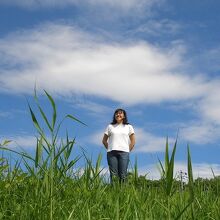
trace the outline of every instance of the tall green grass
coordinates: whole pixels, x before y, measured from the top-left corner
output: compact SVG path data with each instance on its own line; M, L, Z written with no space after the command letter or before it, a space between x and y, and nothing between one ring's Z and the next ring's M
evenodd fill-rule
M149 219L220 219L219 202L219 184L220 180L217 176L212 180L194 180L189 145L187 149L188 173L188 182L184 189L181 188L181 183L174 178L175 155L177 146L177 140L169 156L169 150L168 137L166 142L164 164L159 160L161 172L161 179L152 181L143 176L138 175L137 159L133 169L129 174L127 183L122 185L118 184L112 186L108 182L101 166L102 157L101 153L95 162L83 151L80 156L74 155L75 138L71 138L67 132L65 138L61 138L60 132L62 128L62 124L68 119L81 124L85 125L83 122L71 115L65 115L61 121L57 121L57 110L56 105L52 97L45 90L45 94L53 112L50 118L45 113L36 94L34 95L36 106L38 111L34 112L33 108L28 104L31 117L37 133L36 138L36 150L34 155L30 154L26 152L16 151L10 148L10 141L5 141L0 144L0 219L79 219L85 220L90 219L125 219L138 219L142 220ZM17 154L18 158L13 166L10 160L4 153L5 151ZM85 161L85 167L79 170L76 165L78 161L84 159Z

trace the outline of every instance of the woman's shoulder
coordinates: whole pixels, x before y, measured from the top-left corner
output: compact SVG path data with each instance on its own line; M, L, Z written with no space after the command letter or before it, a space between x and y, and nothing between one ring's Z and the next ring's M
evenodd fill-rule
M127 128L131 131L134 132L134 128L131 124L127 124Z
M125 124L125 125L129 127L134 127L129 123Z
M110 123L110 124L107 125L107 129L108 128L114 127L114 125Z

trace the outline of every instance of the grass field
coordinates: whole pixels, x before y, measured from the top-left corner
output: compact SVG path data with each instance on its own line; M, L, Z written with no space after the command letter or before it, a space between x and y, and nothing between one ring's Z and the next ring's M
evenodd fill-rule
M36 144L36 151L34 156L28 154L24 152L13 151L10 147L10 142L6 140L0 144L1 155L0 160L0 219L60 219L80 219L84 220L91 219L134 220L156 219L160 220L167 219L205 219L220 219L220 193L219 189L220 183L220 178L213 175L213 179L193 179L192 167L189 146L187 147L188 151L187 159L188 163L188 182L183 186L180 181L175 180L174 176L175 154L177 145L176 142L170 153L167 139L165 147L165 151L164 162L158 161L161 172L161 180L149 180L142 176L138 176L138 168L135 164L133 171L129 173L128 179L126 183L121 185L116 181L113 185L109 184L101 169L101 154L95 162L88 159L86 155L82 153L82 156L77 156L73 159L73 155L75 140L70 138L67 132L65 139L60 139L59 132L63 121L67 119L73 120L79 123L84 123L70 115L66 115L62 121L58 123L57 118L56 106L52 97L45 90L45 94L51 104L53 111L51 119L46 116L35 93L35 101L40 115L50 134L46 136L45 131L37 118L30 105L29 108L33 123L38 133ZM6 156L8 151L18 156L16 163L12 165L10 159ZM83 169L76 169L77 162L82 157L87 161Z

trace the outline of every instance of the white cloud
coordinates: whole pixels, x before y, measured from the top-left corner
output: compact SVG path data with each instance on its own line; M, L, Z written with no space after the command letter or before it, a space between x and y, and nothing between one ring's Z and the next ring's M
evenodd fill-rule
M210 48L210 49L205 51L205 53L197 54L199 53L192 55L193 62L195 66L196 65L198 66L196 67L202 71L208 71L212 73L218 73L220 69L219 59L220 55L220 47L219 45L215 45L214 48Z
M220 47L218 47L220 46L216 47L212 49L211 49L206 53L205 53L203 57L204 57L203 61L204 61L203 65L205 65L214 70L215 71L219 71L220 69L219 59L218 59L220 56Z
M213 176L212 169L216 177L220 175L220 164L216 164L200 163L194 163L192 164L193 170L193 175L194 179L197 179L198 177L205 178L213 178ZM156 165L151 164L149 165L144 167L140 167L139 170L139 175L146 175L147 173L147 178L150 179L160 179L160 173ZM174 167L174 174L177 179L180 172L181 171L187 174L187 163L185 162L176 161Z
M166 34L174 34L178 33L181 29L182 28L180 24L174 21L167 19L163 19L161 20L148 20L145 24L141 24L139 27L134 30L130 31L129 34L144 33L148 35L159 36Z
M61 1L55 0L22 0L2 0L0 4L10 5L14 5L23 7L27 8L38 7L55 7L59 6L74 5L78 3L80 1L76 0L65 0Z
M114 7L118 7L124 9L132 9L133 7L136 8L138 7L139 8L146 6L151 6L151 5L162 1L158 0L125 0L121 1L115 0L91 0L90 3L90 4L101 5L106 5Z
M12 116L11 112L4 111L0 111L0 117L5 118L11 117Z
M207 93L201 101L200 106L200 111L204 118L205 119L207 119L211 121L215 124L216 122L219 126L220 122L220 113L219 115L220 109L220 96L218 95L219 91L220 84L220 80L216 79L210 86L208 93Z
M37 137L39 138L39 136L36 137L35 136L27 135L14 135L10 136L4 136L0 138L3 140L10 140L11 142L7 145L9 149L10 148L16 148L26 150L32 150L36 148L37 144ZM59 138L58 136L57 143L57 145L58 147L62 140L61 138ZM46 139L50 141L51 139L50 137L46 137L48 138ZM47 146L46 143L43 142L45 146ZM65 138L63 139L64 140L65 140Z
M75 103L73 104L81 109L86 109L88 113L94 114L96 116L104 116L103 114L107 112L113 111L111 110L113 109L109 107L102 104L91 101L86 100L84 101L82 100L77 103L73 102Z
M3 139L12 141L8 144L8 148L20 148L25 150L30 149L35 149L37 141L36 137L27 135L25 136L14 136L4 137Z
M174 48L166 49L157 47L144 42L139 42L131 44L127 43L112 43L106 44L100 39L77 30L69 26L59 25L47 25L38 29L21 33L15 33L14 35L0 41L0 47L1 61L10 66L10 70L2 70L0 76L1 91L28 93L32 93L36 81L38 86L56 94L67 95L75 93L81 93L99 96L111 99L125 104L150 103L156 103L164 101L173 101L199 97L203 95L207 88L204 80L200 77L180 74L178 70L183 68L181 59L182 47L175 46Z
M43 88L47 90L54 95L61 95L61 97L70 97L74 94L86 94L105 98L113 100L123 105L133 105L143 103L154 103L168 102L175 105L191 103L186 109L196 113L200 122L183 127L183 135L186 140L196 143L209 143L214 137L216 126L220 124L220 100L217 95L220 84L219 80L215 78L211 80L204 76L193 74L184 74L188 67L183 58L185 50L183 43L174 44L172 48L163 48L144 42L125 42L121 43L117 42L107 42L100 36L92 35L70 26L62 25L47 24L34 29L21 32L16 32L5 38L0 40L0 63L7 69L1 69L0 76L0 91L12 93L25 93L32 94L35 83L36 81L39 91ZM144 145L140 145L140 149L146 149L153 150L151 146L157 151L162 149L163 140L157 137L153 138L150 134L145 134L149 142L143 141ZM85 103L78 103L81 107L89 108L91 112L97 113L101 111L108 111L108 109L96 103L89 102Z
M14 5L26 8L56 7L75 6L98 6L109 7L121 10L126 11L133 9L140 9L144 7L148 7L153 5L155 4L159 4L165 0L124 0L122 1L114 0L65 0L61 1L57 0L1 0L0 4L13 5Z
M105 128L103 128L103 131L98 131L92 134L87 138L84 139L87 140L89 142L94 144L98 146L102 146L102 140L105 130Z
M215 125L214 124L203 121L199 121L201 122L190 123L183 125L185 126L180 129L180 139L183 139L190 143L201 144L215 143L218 138L219 140L219 137L220 127Z
M0 117L4 118L8 118L10 119L16 117L17 115L26 114L26 111L18 109L11 109L7 111L1 111L0 109ZM19 115L18 117L20 117Z
M137 142L135 149L135 151L140 152L163 152L165 149L166 141L166 137L161 137L157 136L145 131L141 128L135 128L135 130ZM169 138L169 142L172 146L174 142L175 142L173 138Z

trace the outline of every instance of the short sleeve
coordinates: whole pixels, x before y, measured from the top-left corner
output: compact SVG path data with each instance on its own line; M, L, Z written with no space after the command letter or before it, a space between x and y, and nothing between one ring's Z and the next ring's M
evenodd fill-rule
M130 135L135 133L134 130L133 126L131 125L129 125L129 137Z
M110 129L109 125L108 125L104 133L105 134L108 136L110 136Z

